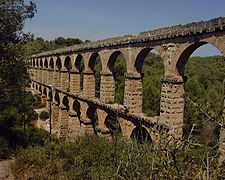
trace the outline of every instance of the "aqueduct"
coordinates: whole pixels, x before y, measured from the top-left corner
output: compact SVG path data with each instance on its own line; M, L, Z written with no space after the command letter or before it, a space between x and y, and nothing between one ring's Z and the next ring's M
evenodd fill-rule
M183 127L184 103L184 75L185 65L192 53L201 46L206 44L210 44L214 46L225 56L225 17L220 17L215 19L182 25L167 27L134 35L129 35L91 42L37 54L33 55L27 60L32 81L32 87L36 93L40 94L48 109L50 109L50 101L52 96L52 118L53 128L59 137L63 137L72 139L85 133L95 133L108 136L113 134L114 130L119 128L123 135L127 137L138 136L143 132L145 133L144 137L156 143L161 134L169 134L178 137L182 136ZM156 117L146 117L142 112L142 78L140 69L146 56L152 49L156 50L163 60L165 75L161 78L162 84L160 110L160 115ZM124 103L122 107L114 104L115 86L113 75L113 68L115 60L121 53L125 58L127 67L125 78ZM100 89L100 98L95 98L95 79L93 66L99 57L102 65ZM84 61L83 84L81 84L80 72L78 68L81 58ZM223 131L221 131L221 142L225 141ZM50 84L55 86L52 92ZM224 144L222 142L221 147L223 149Z

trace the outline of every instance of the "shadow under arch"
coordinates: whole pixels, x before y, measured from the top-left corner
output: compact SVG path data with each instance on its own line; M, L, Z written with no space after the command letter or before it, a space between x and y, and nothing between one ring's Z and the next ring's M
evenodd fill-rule
M50 58L49 67L52 69L54 69L54 61L52 57Z
M100 56L97 52L94 52L90 57L88 64L88 65L90 69L94 74L95 82L95 96L96 98L100 98L100 89L101 75L100 73L102 69L101 57Z
M43 68L43 61L44 60L40 59L40 67Z
M35 67L36 67L35 60L33 58L32 62L32 66Z
M45 58L44 63L44 67L47 68L48 68L48 62L47 58Z
M83 78L84 64L84 59L82 55L80 54L79 53L75 59L74 64L78 71L79 71L80 79L80 90L83 90L83 82L84 76Z
M45 87L43 90L43 94L44 94L46 98L47 96L47 89Z
M71 60L72 59L68 56L66 56L64 64L64 68L65 66L68 72L69 72L72 67Z
M89 106L86 113L87 117L91 120L91 123L93 127L94 133L97 134L98 130L97 128L98 124L98 115L96 109L97 111L97 107L96 107L92 105L90 106Z
M73 107L72 105L74 111L77 113L78 118L81 124L81 106L78 100L75 99L73 103Z
M60 70L62 69L62 62L59 56L58 58L57 56L56 65L59 71Z
M69 101L67 96L64 96L62 102L62 103L66 109L68 112L69 110Z
M124 100L125 79L125 74L127 71L127 63L125 57L121 51L114 51L110 56L107 65L113 76L114 80L114 99L114 103L116 103L123 104Z
M105 119L104 123L109 130L110 134L113 135L122 134L122 130L118 120L115 113L111 113L107 115Z
M54 98L55 101L54 102L58 105L60 105L60 97L58 92L56 92Z
M150 135L146 129L147 128L145 128L141 126L137 126L132 132L130 138L135 141L142 144L144 143L148 143L148 144L152 143L152 139Z

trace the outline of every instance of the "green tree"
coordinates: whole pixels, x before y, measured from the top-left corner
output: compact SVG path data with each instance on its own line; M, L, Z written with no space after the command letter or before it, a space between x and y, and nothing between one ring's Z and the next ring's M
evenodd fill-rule
M12 127L17 123L22 121L25 122L25 117L29 115L29 116L33 116L33 112L31 107L26 107L27 103L25 102L27 94L25 88L29 81L29 79L26 67L24 60L23 51L22 45L30 40L33 37L29 34L23 33L22 29L23 29L25 20L33 17L36 10L36 5L31 1L28 5L22 0L1 0L0 3L0 73L0 127L0 134L10 139L12 131Z

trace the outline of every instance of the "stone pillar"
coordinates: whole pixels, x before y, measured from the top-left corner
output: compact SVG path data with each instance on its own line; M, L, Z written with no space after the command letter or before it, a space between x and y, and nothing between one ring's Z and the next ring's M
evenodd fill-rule
M69 74L67 70L62 70L61 73L61 90L65 92L68 92L69 90Z
M39 83L43 83L43 68L40 68L39 71Z
M43 78L42 83L46 85L47 81L47 68L44 67L43 69L42 78L42 80Z
M74 141L77 137L84 136L85 134L85 129L81 127L81 124L79 120L78 114L74 111L70 111L69 114L68 126L67 135L67 140L70 141Z
M173 135L177 138L182 137L183 131L184 106L185 101L184 98L184 82L182 77L180 76L176 76L178 77L168 77L162 78L162 83L163 81L161 93L160 113L160 117L159 121L162 123L167 124L170 130L171 135Z
M48 69L48 85L54 85L54 70L52 69Z
M55 132L56 133L58 128L58 124L59 114L59 104L55 101L53 101L52 106L52 110L51 114L52 112L51 116L52 124L52 128L53 132Z
M91 71L84 71L83 73L84 77L83 82L84 80L83 85L83 95L87 98L95 98L95 80L94 73Z
M58 138L66 138L68 125L69 114L67 108L63 105L62 104L59 108L59 116L58 120L59 118L58 129L58 135L57 133Z
M36 70L36 78L37 76L36 81L39 82L40 82L39 67L37 67Z
M130 113L141 113L142 111L142 78L140 74L138 73L136 74L126 74L125 79L124 99L124 107L125 105L128 109Z
M48 97L46 99L46 109L49 113L50 111L51 99Z
M80 75L78 70L71 70L70 73L70 91L72 94L76 94L80 93Z
M59 71L58 69L54 71L54 77L55 87L59 89L61 89L61 74L60 69Z
M113 103L114 101L115 89L115 85L114 78L112 73L107 73L101 72L101 76L100 91L100 101L103 103Z
M35 67L33 67L33 78L32 79L36 81L37 81L37 68Z

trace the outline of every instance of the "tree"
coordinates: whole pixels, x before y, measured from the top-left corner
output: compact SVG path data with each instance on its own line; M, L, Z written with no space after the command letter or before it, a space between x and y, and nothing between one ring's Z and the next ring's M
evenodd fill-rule
M0 3L0 73L0 126L0 131L1 135L5 135L5 131L9 137L10 135L10 131L12 127L16 124L16 122L22 119L26 109L28 113L32 114L29 107L24 108L26 96L25 88L29 81L29 78L23 56L22 45L33 37L29 34L25 34L22 30L23 29L25 20L33 17L36 11L36 7L32 0L29 4L25 4L24 0L1 0Z

